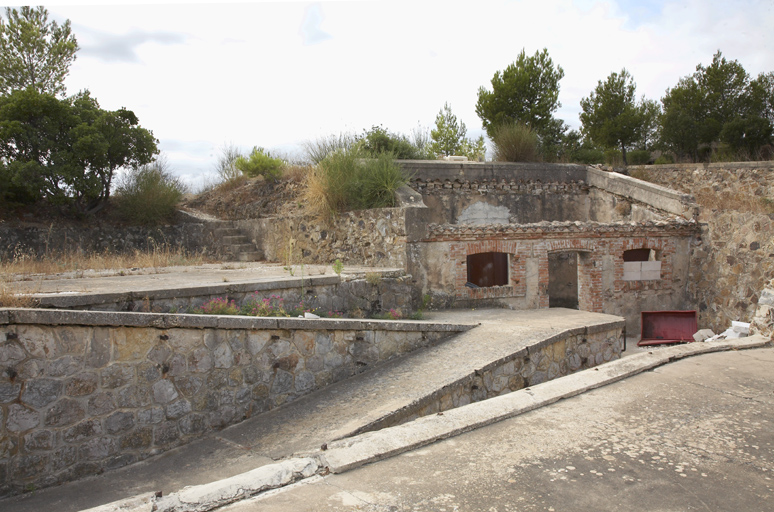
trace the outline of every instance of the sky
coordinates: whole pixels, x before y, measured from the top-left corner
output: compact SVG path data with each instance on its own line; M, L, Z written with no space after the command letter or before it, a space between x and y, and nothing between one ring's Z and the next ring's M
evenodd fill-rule
M626 68L635 79L638 95L657 100L682 77L694 72L697 64L709 64L718 49L728 60L738 60L752 76L774 70L774 0L545 0L385 1L375 0L306 2L294 1L213 3L172 1L160 4L104 1L75 3L71 0L46 2L52 20L70 20L80 48L66 81L68 95L88 88L104 110L124 107L135 112L142 126L152 130L172 171L194 188L214 179L216 160L224 144L234 144L247 153L255 145L296 158L303 157L303 142L342 132L360 133L376 125L407 135L417 128L429 130L446 101L474 138L484 131L474 108L479 87L491 88L493 74L513 62L523 48L529 56L545 47L555 64L565 69L558 96L562 105L555 116L579 129L580 100L612 72Z

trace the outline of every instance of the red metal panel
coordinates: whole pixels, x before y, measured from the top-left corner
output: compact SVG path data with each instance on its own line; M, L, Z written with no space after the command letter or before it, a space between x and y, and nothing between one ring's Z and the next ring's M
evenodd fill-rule
M637 346L672 343L687 342L694 342L693 334L697 332L697 315L695 310L689 311L654 311L641 313L641 338Z

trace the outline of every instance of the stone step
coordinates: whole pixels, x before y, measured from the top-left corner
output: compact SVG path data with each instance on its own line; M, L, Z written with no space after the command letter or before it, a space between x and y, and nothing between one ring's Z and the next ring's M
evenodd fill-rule
M249 243L249 239L244 235L231 235L223 236L222 239L223 244L226 245L244 244Z
M219 237L242 235L241 231L236 228L231 227L227 228L219 228L215 230L215 235Z
M246 251L244 252L240 252L237 257L238 261L245 262L252 262L261 260L260 253L257 251Z
M231 244L229 247L231 253L236 255L242 252L254 252L256 249L255 245L251 243L240 243L236 244Z

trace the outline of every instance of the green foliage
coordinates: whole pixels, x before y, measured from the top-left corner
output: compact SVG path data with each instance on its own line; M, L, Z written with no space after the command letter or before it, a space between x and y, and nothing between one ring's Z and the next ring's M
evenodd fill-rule
M406 136L395 134L380 126L372 126L372 128L364 133L359 139L358 144L359 149L368 155L375 157L387 153L391 154L393 158L402 160L411 159L422 159L424 155L416 146L414 146Z
M570 159L571 162L579 163L588 165L599 164L605 162L605 153L601 150L589 147L582 147L571 154Z
M306 200L310 213L323 217L329 217L343 211L394 206L394 192L408 181L403 169L395 163L391 153L381 153L374 159L355 148L345 152L335 152L319 163L310 174L307 184Z
M657 158L654 163L656 165L673 164L674 162L674 157L670 154L663 154Z
M282 176L282 170L284 166L283 160L272 157L269 152L260 147L254 147L252 151L248 157L238 156L234 161L234 166L246 176L251 177L263 176L264 178L276 181Z
M494 148L494 160L502 162L534 162L539 161L538 138L537 134L529 127L519 122L508 122L492 130L492 140Z
M48 93L52 95L65 94L64 80L79 48L76 39L72 34L69 19L61 27L54 21L48 22L48 11L42 6L35 8L25 6L18 9L6 7L5 12L7 20L0 19L0 94L8 94L14 90L21 90L30 87L41 93Z
M464 141L466 140L467 129L464 123L458 122L457 117L452 113L451 108L448 103L445 103L443 108L439 111L435 121L435 128L431 130L431 135L432 141L431 148L434 153L441 156L446 156L459 155Z
M759 148L767 144L771 141L773 132L772 123L767 119L757 116L750 116L746 118L738 117L724 124L720 134L720 139L725 143L729 145L734 152L744 152L751 156Z
M133 224L146 225L156 225L171 220L183 195L185 188L181 181L170 173L163 158L153 163L130 170L122 178L116 189L115 208L117 215Z
M152 132L141 127L134 113L123 108L116 111L106 111L99 108L98 102L86 90L71 98L60 100L51 95L31 88L0 97L0 173L8 180L5 193L15 201L31 203L42 200L72 205L81 211L97 211L109 200L113 177L118 169L136 167L149 163L158 152Z
M627 70L623 69L620 74L615 72L611 73L605 82L599 81L597 86L588 98L582 98L580 103L582 110L580 117L583 131L595 145L606 147L620 147L623 164L628 164L626 150L637 142L642 140L646 132L646 123L650 117L655 118L654 103L645 104L644 98L638 105L635 96L636 85Z
M651 155L649 151L645 150L633 150L628 153L628 163L631 165L648 165L651 161Z
M306 141L303 145L309 160L314 164L318 164L328 157L339 152L347 152L354 148L358 143L358 137L350 133L341 133L338 135L330 135L325 137L321 137L313 141Z
M535 131L544 146L549 147L559 144L562 134L566 129L562 120L554 119L553 115L561 105L559 101L559 81L564 77L564 70L559 66L555 67L545 48L531 57L527 57L523 49L515 62L511 64L503 71L497 71L491 81L492 87L491 92L483 87L479 88L476 111L491 138L500 125L516 122L525 124Z
M334 263L333 262L332 268L335 273L340 276L343 270L343 264L340 259L337 258Z
M668 90L662 101L663 113L661 120L661 140L665 148L672 150L680 157L689 157L694 161L706 158L712 154L711 146L722 140L750 154L771 141L771 135L766 139L767 128L763 120L771 127L774 122L774 73L761 74L753 81L738 61L727 61L718 50L709 66L697 65L695 74L681 78L677 86ZM739 135L748 129L752 138L750 142L741 140Z
M433 155L442 156L466 156L470 160L483 161L486 153L486 145L483 136L473 140L466 137L467 130L464 123L458 122L457 117L453 114L450 106L446 102L436 117L435 126L430 133L432 140L430 150Z

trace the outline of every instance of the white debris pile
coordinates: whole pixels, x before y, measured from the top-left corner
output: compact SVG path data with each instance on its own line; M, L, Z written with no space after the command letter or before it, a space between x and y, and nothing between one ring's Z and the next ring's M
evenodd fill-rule
M713 341L721 339L730 339L741 338L749 336L750 330L750 323L736 321L732 321L732 326L720 334L715 334L711 329L702 329L696 332L693 336L695 341Z

